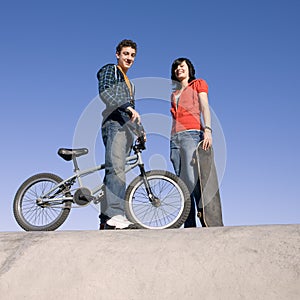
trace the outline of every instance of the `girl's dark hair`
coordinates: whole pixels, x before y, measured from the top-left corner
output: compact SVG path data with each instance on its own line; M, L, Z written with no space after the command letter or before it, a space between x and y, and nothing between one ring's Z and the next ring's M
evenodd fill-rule
M175 87L175 90L178 82L179 82L175 74L175 71L180 64L185 61L188 67L189 71L189 78L188 82L190 82L196 79L195 74L195 69L193 65L189 59L181 57L182 58L178 58L172 63L171 74L171 78Z
M123 47L129 47L133 48L137 53L137 44L131 40L125 39L123 40L117 45L116 49L116 53L120 53Z

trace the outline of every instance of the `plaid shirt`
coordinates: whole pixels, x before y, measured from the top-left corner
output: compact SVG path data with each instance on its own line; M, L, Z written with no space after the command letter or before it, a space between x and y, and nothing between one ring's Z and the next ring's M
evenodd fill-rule
M121 71L113 64L107 64L100 69L97 74L99 95L102 100L106 105L106 109L102 114L107 117L112 113L116 114L118 110L119 111L125 111L128 106L135 107L134 98L130 94L129 88L126 84L124 77ZM133 85L131 82L133 92L134 90ZM133 95L134 97L134 91Z

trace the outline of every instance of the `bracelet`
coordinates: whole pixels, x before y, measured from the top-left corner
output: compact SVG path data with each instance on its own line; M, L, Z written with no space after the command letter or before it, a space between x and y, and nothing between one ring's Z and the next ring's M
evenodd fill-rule
M206 126L205 125L204 130L207 129L211 131L212 133L212 128L208 126Z

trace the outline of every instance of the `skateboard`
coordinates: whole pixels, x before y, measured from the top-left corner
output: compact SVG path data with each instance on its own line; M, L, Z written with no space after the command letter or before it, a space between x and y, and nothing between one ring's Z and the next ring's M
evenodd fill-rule
M202 226L206 227L219 226L223 226L222 215L221 203L220 196L218 179L214 159L214 154L212 146L207 150L203 150L202 146L203 140L198 145L196 151L196 163L198 171L199 177L199 181L201 197L199 204L199 208L198 215L200 219Z

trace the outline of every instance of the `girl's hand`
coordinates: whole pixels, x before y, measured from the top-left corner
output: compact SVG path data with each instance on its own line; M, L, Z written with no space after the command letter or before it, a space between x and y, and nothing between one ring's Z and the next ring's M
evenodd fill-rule
M209 149L212 145L212 134L210 130L204 130L204 139L202 145L203 150L205 150L205 151Z

